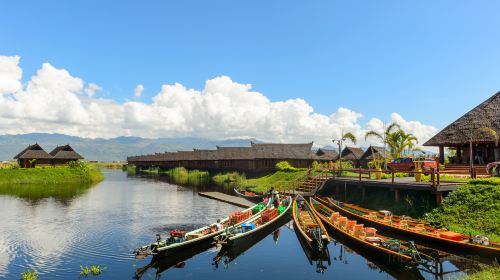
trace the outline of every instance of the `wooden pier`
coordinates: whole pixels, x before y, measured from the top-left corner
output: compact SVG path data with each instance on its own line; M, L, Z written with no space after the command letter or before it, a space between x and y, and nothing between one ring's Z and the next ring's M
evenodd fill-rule
M198 195L208 198L228 203L237 206L245 208L249 208L255 204L243 198L230 195L219 192L199 192Z

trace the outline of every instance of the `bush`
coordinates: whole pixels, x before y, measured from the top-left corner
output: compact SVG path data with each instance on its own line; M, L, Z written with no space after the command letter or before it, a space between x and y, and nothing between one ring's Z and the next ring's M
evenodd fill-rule
M476 234L487 235L491 238L499 240L500 226L500 197L500 185L480 184L476 180L474 184L469 184L461 186L444 199L442 204L427 214L427 219L432 222L437 222L452 230L460 232L464 234Z
M496 185L496 186L500 185L500 178L496 177L491 177L489 178L483 178L471 179L467 182L470 184L475 185Z
M276 164L275 167L277 171L292 172L302 171L306 169L300 168L296 168L291 165L286 161L281 161ZM316 161L316 165L318 164Z

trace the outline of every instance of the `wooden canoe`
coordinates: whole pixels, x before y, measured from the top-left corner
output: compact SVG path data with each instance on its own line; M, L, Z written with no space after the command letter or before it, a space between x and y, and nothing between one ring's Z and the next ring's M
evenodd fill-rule
M332 232L342 239L347 240L357 246L361 247L366 251L378 256L379 259L387 263L405 265L413 261L413 257L402 253L400 250L391 250L379 244L367 241L363 236L351 234L347 229L336 222L331 221L330 217L335 211L330 208L319 201L311 197L310 199L310 203L317 216L332 230ZM376 234L372 237L381 239L381 243L388 241L387 237ZM402 249L406 249L404 246L400 245Z
M387 234L397 236L401 238L410 239L422 245L435 247L437 249L469 257L478 256L482 258L480 260L488 262L495 260L500 260L500 243L491 242L490 246L472 243L469 236L459 235L461 240L454 240L441 237L442 236L450 236L451 233L433 227L428 224L421 223L417 220L411 219L407 222L408 226L401 225L402 218L395 216L390 220L381 218L379 216L375 217L365 212L368 210L352 205L343 205L341 202L328 198L326 204L345 216L376 227ZM451 237L458 237L456 233Z
M298 232L303 238L306 242L309 248L314 251L320 251L327 246L330 240L327 231L324 226L320 218L316 214L311 207L310 204L299 195L295 198L292 206L292 210L294 223L294 230ZM302 208L299 209L298 198L303 200Z
M249 195L239 191L237 188L234 188L234 192L235 192L237 196L244 198L248 200L256 203L261 202L262 202L265 196L266 195L261 194L257 194L253 193L253 195Z
M255 228L248 230L244 230L243 223L230 227L226 230L221 235L214 238L214 241L220 244L228 246L232 246L240 242L245 242L253 239L257 236L259 231L263 231L268 228L273 226L274 223L278 223L280 220L285 219L288 221L290 217L289 213L292 207L292 201L291 197L287 197L282 200L282 206L286 208L275 217L269 221L263 222L262 213L246 221L245 224L251 224L255 225ZM272 201L271 199L268 201Z
M260 217L261 212L265 210L270 204L270 200L266 206L264 203L260 203L239 212L242 213L250 212L250 217L234 225L230 225L230 221L229 217L222 219L220 223L225 227L221 230L215 230L216 224L214 223L204 227L185 233L184 238L179 240L172 237L166 239L162 239L140 248L135 251L136 256L143 254L149 255L155 255L160 254L165 255L169 255L194 246L200 246L205 243L212 243L213 238L223 233L227 228L240 225L255 218Z

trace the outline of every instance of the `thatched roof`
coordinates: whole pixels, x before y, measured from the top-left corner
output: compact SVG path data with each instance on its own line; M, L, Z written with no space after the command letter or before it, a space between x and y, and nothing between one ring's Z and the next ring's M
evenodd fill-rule
M37 144L30 145L14 157L14 159L49 159L53 157L45 151L40 145L36 143Z
M83 159L83 157L79 154L68 144L62 146L58 146L50 152L50 155L55 159L59 159L76 160Z
M481 128L491 128L500 133L500 92L497 93L449 125L425 143L424 146L450 146L468 144L471 140L475 143L489 143L494 142L494 137L486 132L482 131Z
M217 146L215 150L203 150L195 149L192 151L181 151L173 153L163 153L159 154L128 157L128 161L169 161L192 160L242 160L265 159L316 159L316 155L311 151L313 143L299 144L285 144L269 143L259 144L251 143L251 147L223 147Z
M338 156L338 152L336 150L332 150L321 148L317 150L316 155L316 159L321 160L335 161Z
M360 159L361 159L362 156L364 152L363 151L361 148L351 147L346 147L342 150L341 155L342 160L356 161ZM339 158L340 157L335 158L338 160Z
M374 158L378 160L383 159L384 159L384 149L385 151L385 157L389 158L390 157L390 153L383 147L374 146L370 146L363 154L361 158L361 159L370 161L374 159Z

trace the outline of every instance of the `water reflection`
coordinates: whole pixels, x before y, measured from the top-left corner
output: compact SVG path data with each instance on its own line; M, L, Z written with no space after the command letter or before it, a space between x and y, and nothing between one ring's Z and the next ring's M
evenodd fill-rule
M319 251L308 246L307 242L299 232L294 230L295 233L305 255L310 265L314 265L317 273L325 273L327 269L331 264L330 254L327 246Z
M39 185L35 184L24 184L4 185L0 185L0 195L14 196L15 197L21 198L33 204L37 204L38 202L47 198L53 198L62 204L67 206L75 198L89 192L87 191L97 184L85 183L66 183L64 184L43 184Z

